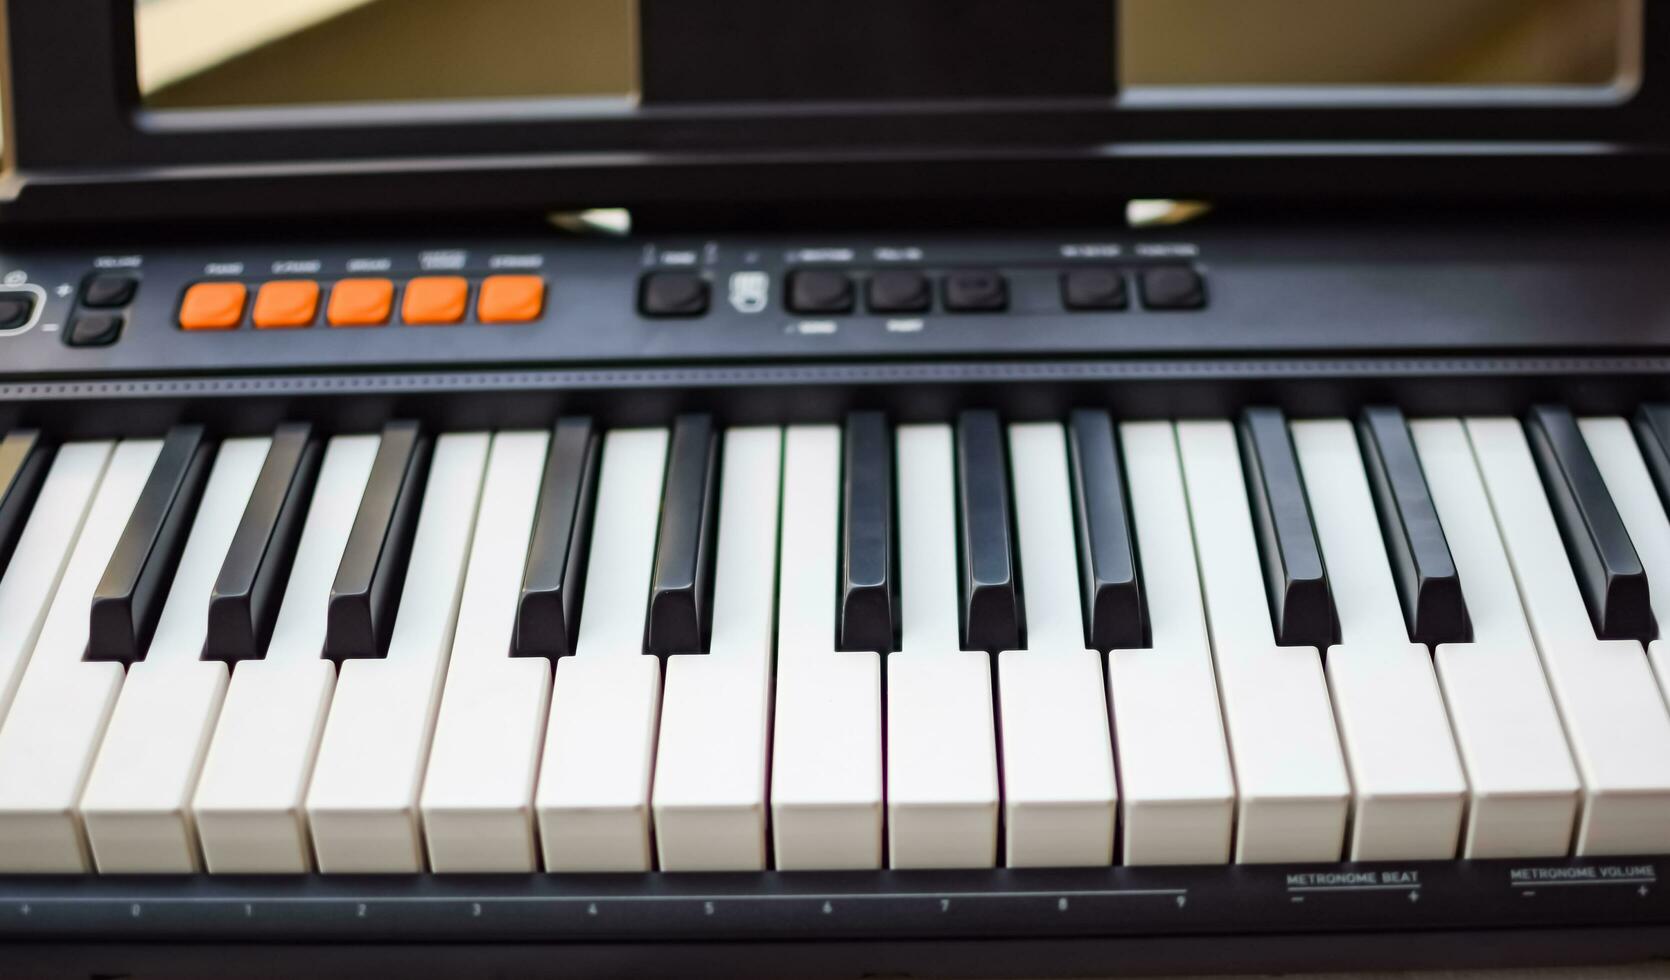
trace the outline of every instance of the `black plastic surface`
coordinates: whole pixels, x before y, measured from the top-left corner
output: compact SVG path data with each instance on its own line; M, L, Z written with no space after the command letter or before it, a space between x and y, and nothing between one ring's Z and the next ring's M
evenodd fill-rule
M1107 411L1080 409L1069 415L1067 433L1087 647L1101 651L1147 646L1146 624L1126 487L1113 424Z
M203 659L231 662L263 658L274 627L314 486L323 450L309 423L288 422L277 425L266 457L211 594Z
M1247 492L1260 553L1277 644L1285 646L1313 646L1325 652L1338 634L1324 563L1286 419L1279 409L1253 406L1241 414L1238 431Z
M715 549L714 535L717 522L720 443L713 417L703 414L685 414L675 420L668 456L651 588L646 650L652 654L706 653L711 632L712 569Z
M199 425L185 425L170 429L92 597L86 660L132 663L144 657L165 601L207 479L214 448Z
M1369 406L1358 416L1358 438L1393 574L1403 607L1410 639L1433 646L1471 640L1471 628L1459 577L1403 413L1393 406Z
M600 438L589 417L561 418L554 427L542 481L536 521L523 578L515 628L514 656L556 657L572 653L577 636L596 482Z
M869 411L848 413L844 424L841 529L841 587L837 645L841 650L887 652L898 649L900 630L894 528L894 449L891 426L882 412Z
M431 442L417 422L401 421L384 425L376 454L329 596L324 656L336 662L352 658L380 658L386 655L408 563L430 462Z
M1604 481L1570 410L1562 406L1538 405L1525 417L1525 432L1576 580L1599 638L1650 641L1657 636L1646 573Z
M996 411L968 410L958 415L956 430L956 498L961 599L961 636L963 649L993 652L1023 649L1025 632L1019 568L1015 558L1006 433Z

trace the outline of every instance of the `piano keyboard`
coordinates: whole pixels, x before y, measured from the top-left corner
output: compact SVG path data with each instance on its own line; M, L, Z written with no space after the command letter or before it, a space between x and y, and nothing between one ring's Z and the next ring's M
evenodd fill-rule
M1384 407L1354 417L1290 419L1270 407L1223 419L1123 421L1091 409L1040 422L965 410L948 423L896 423L878 412L851 413L841 424L727 427L711 415L683 414L666 427L614 428L563 416L550 429L430 433L412 421L330 436L301 423L224 441L191 424L148 438L63 442L18 430L0 449L0 873L728 872L1384 862L1670 854L1670 654L1656 625L1670 617L1670 406L1645 405L1635 417L1584 417L1547 404L1522 417L1410 418Z

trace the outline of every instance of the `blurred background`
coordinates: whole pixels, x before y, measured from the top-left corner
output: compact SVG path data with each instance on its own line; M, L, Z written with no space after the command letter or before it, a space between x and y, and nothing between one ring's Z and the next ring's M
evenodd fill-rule
M292 0L258 5L244 0L136 0L139 82L146 103L159 107L239 106L357 101L538 97L631 97L636 89L635 0ZM1123 0L1118 37L1120 82L1124 87L1194 85L1555 85L1605 86L1628 80L1638 43L1640 0Z

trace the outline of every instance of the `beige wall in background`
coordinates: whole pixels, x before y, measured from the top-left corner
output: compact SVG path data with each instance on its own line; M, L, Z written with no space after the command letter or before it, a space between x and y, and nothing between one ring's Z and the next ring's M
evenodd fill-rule
M1610 83L1619 71L1619 41L1638 14L1640 0L1123 0L1120 60L1125 84L1369 84Z
M628 94L636 88L635 0L291 0L269 5L243 0L140 0L141 75L152 103L161 106L247 105L370 100ZM1123 0L1120 59L1124 84L1607 83L1619 73L1619 42L1643 0Z
M248 105L395 99L488 98L533 95L625 95L636 89L635 3L631 0L375 0L246 50L229 49L206 70L149 94L148 101L157 106ZM222 19L237 18L250 0L191 0L219 7ZM146 37L142 30L140 60L147 61L143 45L185 42L163 36ZM158 7L188 0L149 0ZM230 48L236 37L222 33Z

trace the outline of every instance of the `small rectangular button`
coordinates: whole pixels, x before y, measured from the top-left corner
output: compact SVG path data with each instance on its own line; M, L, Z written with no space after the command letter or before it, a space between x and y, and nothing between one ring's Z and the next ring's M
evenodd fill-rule
M1128 307L1128 297L1124 276L1118 268L1095 267L1069 270L1061 275L1062 300L1065 307L1075 311L1097 311L1122 310Z
M81 293L82 306L100 308L113 308L127 305L132 299L137 289L138 281L135 277L126 275L100 274L91 277L84 282Z
M710 301L710 288L707 280L697 273L676 271L660 271L645 274L640 281L638 301L640 314L651 317L695 317L707 313Z
M84 313L76 316L65 334L65 343L72 347L88 347L107 346L115 342L120 336L124 323L121 315Z
M332 289L327 312L327 319L331 326L372 326L386 324L391 314L394 287L390 280L378 278L341 279Z
M1206 304L1206 291L1204 279L1198 271L1187 265L1166 265L1143 270L1138 277L1143 306L1150 310L1190 310L1203 308Z
M545 281L539 275L493 275L483 280L477 302L477 318L484 323L521 323L537 319L542 311L545 294Z
M429 276L414 278L406 284L402 304L402 319L405 324L415 325L453 324L462 320L467 306L468 284L462 276Z
M255 327L263 329L311 326L316 314L320 289L318 283L310 280L283 280L264 283L258 290L252 314L252 320Z
M1006 309L1008 305L1008 289L1006 280L1000 272L988 270L951 271L943 280L942 288L945 310L952 312L998 312Z
M189 287L183 298L179 314L179 327L188 330L211 330L236 328L241 320L248 290L244 284L233 282L200 282Z

